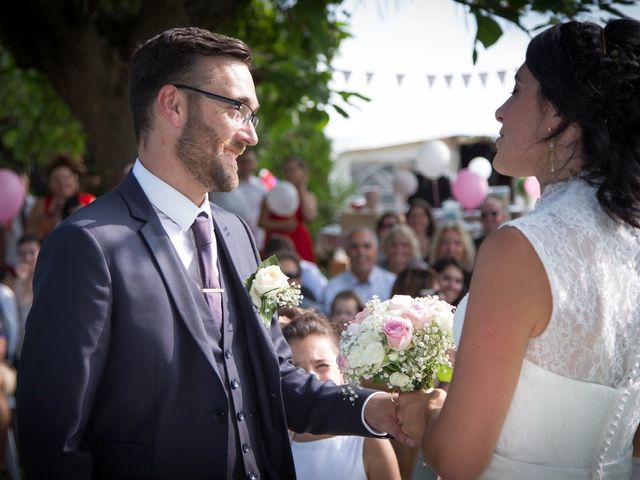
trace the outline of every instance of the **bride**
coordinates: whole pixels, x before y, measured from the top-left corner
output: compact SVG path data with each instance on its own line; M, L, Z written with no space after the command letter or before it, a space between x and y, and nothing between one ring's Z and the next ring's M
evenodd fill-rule
M469 295L455 314L465 320L453 377L447 395L438 389L416 403L416 396L402 396L398 419L409 430L423 417L427 417L422 443L425 460L445 479L629 479L632 474L632 442L640 420L640 21L615 19L604 28L592 23L571 22L554 26L535 37L528 46L525 62L516 74L513 94L495 113L502 126L493 167L500 173L515 177L536 176L544 190L534 212L508 223L484 241L478 256Z

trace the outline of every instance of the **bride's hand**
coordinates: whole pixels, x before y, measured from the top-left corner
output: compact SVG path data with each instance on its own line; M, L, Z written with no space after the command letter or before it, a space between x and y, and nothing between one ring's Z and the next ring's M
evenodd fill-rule
M404 433L410 436L416 444L420 445L429 416L439 411L443 404L446 397L446 392L441 389L431 389L427 391L420 390L408 393L403 393L399 395L398 404L399 405L397 415L400 426Z

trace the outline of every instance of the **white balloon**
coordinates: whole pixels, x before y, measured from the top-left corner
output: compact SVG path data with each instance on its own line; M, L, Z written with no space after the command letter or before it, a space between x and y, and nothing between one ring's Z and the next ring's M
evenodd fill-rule
M470 161L468 165L468 169L483 178L488 179L491 175L493 170L491 164L487 158L479 156L474 158Z
M268 192L266 196L266 205L271 212L279 216L288 217L292 215L298 210L300 202L298 192L296 188L291 182L280 180L273 189Z
M448 172L451 156L451 151L445 143L439 140L433 140L422 144L418 151L416 166L417 170L426 177L432 179L436 179Z
M408 196L413 195L417 191L418 187L418 180L416 176L413 172L405 170L399 170L395 175L393 181L393 187L395 192L401 195Z

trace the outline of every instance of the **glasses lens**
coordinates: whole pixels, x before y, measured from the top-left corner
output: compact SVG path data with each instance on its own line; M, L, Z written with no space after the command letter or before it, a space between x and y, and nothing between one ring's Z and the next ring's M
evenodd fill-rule
M254 114L250 107L242 103L238 109L241 119L244 124L251 122L250 123L256 128L259 121L258 117L254 115Z

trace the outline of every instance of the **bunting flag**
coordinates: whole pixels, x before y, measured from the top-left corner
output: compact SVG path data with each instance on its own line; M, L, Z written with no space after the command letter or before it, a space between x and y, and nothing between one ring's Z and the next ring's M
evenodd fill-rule
M368 86L374 75L374 73L372 72L366 72L366 82Z
M445 75L444 74L444 78L446 82L448 88L449 88L453 77L453 75L449 74Z
M505 86L507 74L511 74L512 71L517 72L518 67L508 67L494 71L483 71L479 72L471 71L442 74L429 73L421 75L427 82L429 89L437 88L437 83L438 79L444 80L447 88L451 89L454 82L461 81L465 88L469 88L472 84L471 80L474 75L477 75L482 86L486 88L489 83L492 76L497 76L501 85ZM366 81L366 85L370 85L372 81L382 80L382 77L387 77L392 76L398 87L401 87L406 79L415 75L414 73L384 72L364 71L364 76ZM346 85L351 81L356 81L357 77L361 78L362 73L349 69L335 69L333 78L343 80Z

